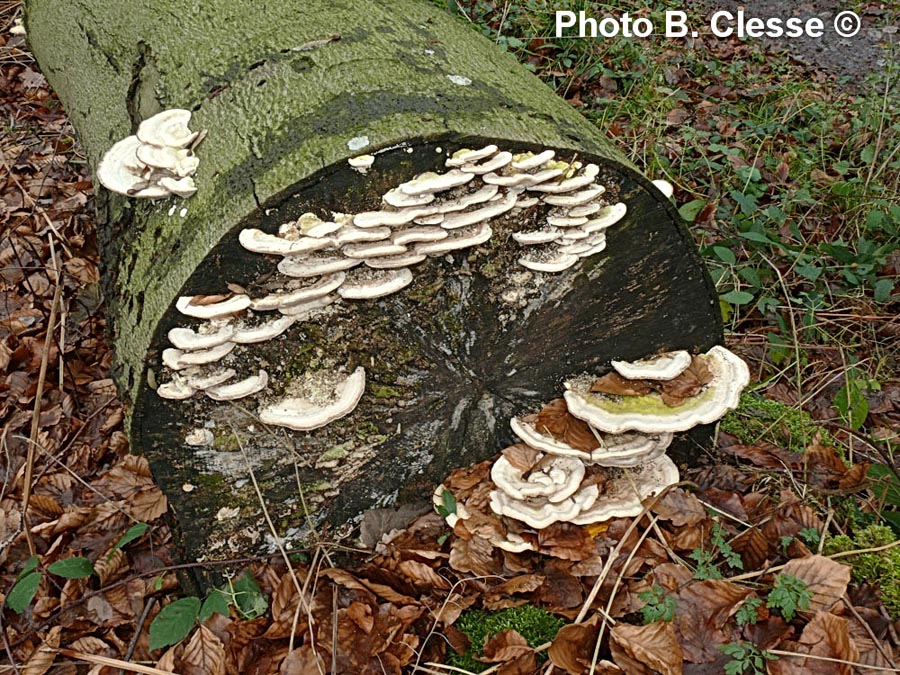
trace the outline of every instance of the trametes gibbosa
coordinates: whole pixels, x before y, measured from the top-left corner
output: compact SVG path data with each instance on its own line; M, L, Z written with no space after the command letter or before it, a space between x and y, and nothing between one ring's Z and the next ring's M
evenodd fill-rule
M116 143L106 152L97 169L98 180L109 190L135 198L161 199L173 195L189 197L197 191L192 177L200 164L193 150L203 137L203 133L191 131L188 127L191 116L191 111L179 109L169 109L147 119L140 124L135 135L129 136Z
M749 371L744 361L722 346L715 346L705 354L693 355L685 351L669 352L634 362L612 361L613 372L599 378L586 375L566 381L564 397L547 404L537 413L510 419L512 429L521 442L505 449L491 467L488 500L482 484L473 486L470 478L454 491L442 484L434 493L434 505L452 527L466 528L467 536L481 536L493 545L514 552L538 549L538 531L558 523L589 525L620 517L632 517L642 513L642 501L680 480L677 468L665 452L676 433L716 421L738 405L740 393L749 382Z
M494 235L491 225L501 221L515 228L517 214L538 205L544 210L543 223L536 229L512 232L512 240L523 250L517 262L530 273L553 274L569 269L581 259L605 250L605 231L625 217L626 204L606 200L607 188L598 182L600 170L597 164L557 159L554 150L514 154L492 145L476 150L462 149L446 157L444 172L424 172L384 193L380 210L352 214L332 213L328 221L311 212L280 226L277 234L251 228L239 232L239 242L249 252L282 257L276 265L280 287L259 298L242 292L226 296L182 297L175 303L179 312L200 322L191 327L176 327L167 334L172 346L162 352L167 380L156 389L161 398L186 399L201 393L218 402L254 396L261 422L300 431L315 429L351 413L365 388L365 370L309 373L291 385L291 391L276 401L266 394L269 376L263 368L240 380L231 365L246 362L252 344L274 339L299 321L310 321L332 305L378 299L403 290L412 283L416 266L431 258L485 244ZM355 171L369 170L376 160L371 154L349 160Z

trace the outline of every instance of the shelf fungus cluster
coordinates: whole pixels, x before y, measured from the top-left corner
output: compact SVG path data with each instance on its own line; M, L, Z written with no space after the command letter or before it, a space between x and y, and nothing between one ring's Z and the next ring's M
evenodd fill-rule
M503 450L499 458L487 467L457 471L434 492L434 505L461 537L478 536L507 551L540 550L542 533L547 528L591 525L615 518L636 516L643 510L642 501L679 480L677 467L665 453L676 433L715 421L737 405L740 393L750 380L747 364L724 347L716 346L703 355L692 355L685 351L664 353L635 362L612 361L612 372L602 377L578 377L567 382L565 396L546 405L539 412L511 419L511 427L520 442Z
M266 392L271 374L254 362L253 344L278 338L298 322L314 321L317 315L345 303L378 299L401 291L414 281L414 269L426 260L487 243L501 219L512 234L512 245L524 249L518 263L536 273L559 273L573 266L578 260L605 250L605 231L625 216L626 204L606 199L616 192L599 183L599 165L557 158L555 151L512 153L491 145L476 150L463 149L446 156L444 170L423 172L383 193L378 210L322 215L310 212L280 225L275 233L253 228L242 229L237 237L241 247L253 253L276 257L275 268L259 298L243 292L220 296L184 296L175 303L178 312L201 323L172 329L167 335L172 346L162 351L165 380L156 390L161 397L182 400L201 394L217 402L254 396L261 422L298 430L312 430L350 413L365 388L365 371L309 374L319 379L315 394L293 389L276 401ZM146 166L135 162L139 146L166 142L171 155L182 159L186 173L197 164L188 149L195 136L187 128L188 117L168 111L142 124L130 146L117 144L113 158L132 178L130 183L113 184L136 196L157 196L146 183ZM351 159L352 168L370 170L375 160L371 154ZM158 117L156 135L141 130Z
M179 109L169 109L144 120L139 126L135 135L131 135L114 144L105 154L97 168L97 178L108 190L132 197L158 199L173 195L188 197L196 192L193 176L200 163L193 150L202 138L201 132L192 132L188 126L191 116L191 111Z

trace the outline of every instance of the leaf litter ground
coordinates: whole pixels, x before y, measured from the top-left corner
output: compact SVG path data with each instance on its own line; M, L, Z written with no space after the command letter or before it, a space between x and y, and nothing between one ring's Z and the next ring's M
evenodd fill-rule
M608 673L897 672L897 627L900 587L894 533L876 525L892 496L873 482L869 462L885 467L886 481L894 480L881 443L896 433L900 395L894 370L867 399L862 424L846 426L835 408L834 375L848 370L828 343L808 339L805 390L817 392L802 398L789 373L780 372L765 341L772 317L746 311L732 326L731 344L753 364L766 386L754 405L802 406L811 414L802 443L782 412L763 431L722 433L715 453L684 473L684 482L647 503L643 515L587 528L556 524L537 533L541 553L512 554L493 548L474 524L450 529L439 515L414 509L372 512L362 525L362 549L325 543L290 556L228 561L221 567L236 574L220 589L200 598L179 590L179 574L197 565L172 565L171 536L161 517L167 506L143 459L129 454L122 428L123 410L109 375L110 355L102 304L88 170L63 112L14 28L20 7L9 1L0 4L0 101L3 111L0 241L3 297L0 347L3 484L0 490L0 588L3 592L2 649L9 668L30 674L87 672L268 673L448 673L464 654L469 668L510 675L543 672ZM561 91L578 107L597 97L614 97L617 84L610 76L560 71L539 43L525 60L550 81L567 81ZM823 318L836 331L870 321L876 346L897 328L887 307L857 295ZM475 509L490 489L487 463L453 472L445 484ZM525 619L492 622L497 632L470 629L478 617L533 613L537 607L566 625L537 644ZM704 244L717 237L714 212L705 206L694 213L695 233ZM712 110L700 107L696 123L729 128L728 110ZM747 44L722 40L720 59L751 50ZM627 119L609 124L610 137L629 140ZM491 5L483 25L496 29L501 11ZM702 100L729 99L730 91L702 91ZM662 57L676 80L681 77L670 52ZM775 267L788 275L790 261L775 260ZM730 162L735 170L749 164L739 158ZM670 109L669 123L683 115ZM832 81L816 72L813 81Z

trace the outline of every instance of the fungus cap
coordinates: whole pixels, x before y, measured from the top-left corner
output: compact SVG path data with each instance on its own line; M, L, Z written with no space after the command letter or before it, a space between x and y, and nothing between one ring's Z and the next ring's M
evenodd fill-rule
M662 194L667 198L671 198L674 193L674 186L669 182L660 178L655 180L651 181L653 185L659 189Z
M348 270L362 263L362 259L355 259L337 255L327 255L322 257L313 257L299 256L285 257L277 266L278 271L287 276L301 278L331 274L337 272Z
M331 399L323 403L318 403L304 397L289 397L264 407L259 412L260 422L302 431L309 431L326 425L351 413L355 408L365 390L365 369L359 366L354 372L333 386Z
M462 149L455 152L446 160L445 164L449 167L457 167L489 157L498 151L497 145L488 145L478 150L466 149Z
M552 227L546 227L541 229L527 232L516 232L512 234L513 239L521 245L533 245L547 243L557 240L564 234L557 229Z
M510 423L513 432L527 445L548 454L577 458L582 461L603 466L630 467L637 465L664 453L673 440L673 433L646 434L635 432L627 432L620 434L603 434L596 431L601 446L591 451L576 449L566 443L538 430L535 425L534 415L521 418L511 418Z
M414 250L418 253L428 255L438 255L452 251L466 248L484 243L491 238L493 231L486 223L483 222L475 226L455 230L444 240L434 242L417 244Z
M347 280L337 291L342 298L358 300L365 299L372 299L386 296L401 290L413 281L413 273L407 267L398 269L387 269L374 271L360 276L362 278Z
M499 515L503 515L523 522L536 529L542 529L556 522L573 522L581 513L591 509L600 495L598 485L592 484L579 490L566 499L552 503L544 498L532 498L523 500L515 499L501 490L493 490L490 495L490 507L493 512Z
M255 326L238 326L231 340L237 344L249 344L262 342L273 339L279 336L285 331L294 323L295 319L289 316L283 316Z
M557 273L565 270L573 266L580 259L576 256L556 251L549 252L544 250L534 255L526 255L518 260L518 263L530 270L547 273Z
M332 247L335 243L328 239L309 236L302 236L296 239L288 239L281 236L269 234L255 228L246 228L241 231L238 238L242 247L249 251L257 253L282 255L287 256L317 251Z
M162 384L156 389L156 393L162 398L172 400L184 400L191 397L196 391L188 385L184 379L176 376L169 382Z
M251 301L250 308L256 311L268 311L296 305L325 296L334 291L343 283L346 277L345 272L338 272L323 274L320 279L306 286L281 293L274 293Z
M172 328L168 333L168 338L172 345L181 350L189 350L206 349L217 346L226 342L232 338L235 329L233 325L229 323L217 325L210 323L201 326L199 331L195 331L189 328L183 327Z
M596 232L607 228L619 222L625 215L627 211L626 203L619 202L618 203L604 207L597 212L588 222L583 225L583 229L588 232Z
M213 400L220 401L236 400L262 391L268 385L268 376L265 370L260 369L257 374L231 384L224 384L208 388L205 391L206 395Z
M664 381L673 379L686 370L691 364L692 358L690 353L684 350L668 352L631 362L612 360L611 365L621 376L627 379L644 379Z
M133 195L137 187L148 183L143 175L146 168L137 158L137 149L142 145L137 136L129 136L114 144L103 156L97 169L97 178L104 187L113 192L125 195Z
M614 518L633 517L638 515L645 509L641 501L660 492L667 487L678 482L680 477L677 467L667 455L663 454L632 469L622 469L619 475L610 475L602 493L592 506L583 510L569 522L578 525L587 525L603 522Z
M658 394L652 393L641 396L609 396L589 392L594 378L580 378L567 382L564 396L569 412L593 427L611 433L621 433L630 429L648 433L675 432L685 431L698 425L715 422L728 411L737 407L741 391L749 382L749 369L743 360L722 346L715 346L699 358L704 360L712 375L712 380L696 395L686 399L681 405L671 407L664 404Z
M202 319L216 319L225 317L248 308L251 303L249 296L242 294L236 294L230 298L219 302L207 304L197 304L192 302L197 296L181 296L176 302L176 309L184 315Z
M538 497L544 498L553 503L560 502L574 495L578 490L585 474L585 465L575 457L553 456L545 458L541 454L538 458L541 468L525 472L513 466L505 456L498 457L491 469L491 480L502 491L514 499L522 500Z
M179 148L188 147L197 137L199 132L191 132L188 127L191 117L191 112L183 109L170 109L161 112L145 120L138 126L137 135L141 142L163 147L168 146Z

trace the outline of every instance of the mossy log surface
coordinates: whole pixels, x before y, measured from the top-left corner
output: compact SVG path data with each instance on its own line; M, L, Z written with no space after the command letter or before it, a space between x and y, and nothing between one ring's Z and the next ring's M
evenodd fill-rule
M228 555L264 546L267 536L250 476L251 468L280 531L300 538L309 522L340 528L367 508L427 494L450 469L486 458L512 440L507 419L559 396L566 376L608 370L610 358L633 359L664 349L705 350L722 339L716 292L673 206L606 141L601 133L527 71L467 26L425 2L271 2L228 0L131 2L127 0L27 0L26 28L39 64L70 114L92 168L111 145L157 111L177 107L193 110L192 128L210 132L199 148L198 194L186 200L137 201L100 191L98 198L105 292L114 332L115 376L130 407L128 425L134 451L146 454L184 533L185 556ZM491 142L511 151L557 149L557 156L597 162L611 195L628 205L628 217L608 232L606 250L559 274L523 273L510 232L541 226L539 208L499 219L487 244L419 264L409 288L380 300L343 303L320 317L295 324L284 336L235 355L233 366L245 375L264 365L271 377L268 395L276 395L309 369L366 367L367 389L355 413L313 433L263 427L256 419L257 401L216 403L202 398L165 402L153 392L168 329L187 322L173 309L177 296L220 293L233 283L255 293L272 273L277 259L244 251L236 239L241 229L254 226L268 232L308 211L354 213L378 208L383 192L425 170L443 171L446 153ZM216 432L214 446L199 450L184 443L186 431L204 425ZM377 153L375 165L365 176L351 169L345 160L362 152ZM501 296L512 287L526 288L526 301L513 306ZM222 507L238 507L240 517L222 518Z

